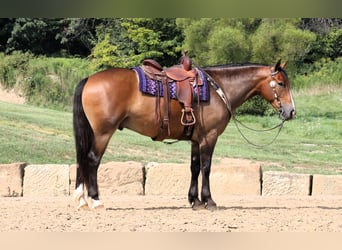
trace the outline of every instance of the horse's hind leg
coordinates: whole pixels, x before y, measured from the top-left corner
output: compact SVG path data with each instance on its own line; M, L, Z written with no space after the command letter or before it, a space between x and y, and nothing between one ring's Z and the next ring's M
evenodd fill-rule
M76 182L75 189L73 197L76 203L77 201L78 205L78 209L89 207L85 199L84 186L84 181L82 176L80 172L79 165L77 165L76 172Z
M93 149L91 149L88 154L85 160L87 163L82 165L82 172L79 166L77 166L76 175L76 183L74 195L74 199L78 204L78 209L83 209L90 208L94 209L103 207L102 203L99 199L98 187L97 182L97 171L99 166L100 158L102 158L96 155ZM88 198L85 198L87 194Z
M103 135L95 135L94 139L94 143L92 148L88 154L88 166L87 164L88 169L83 175L88 192L88 196L87 200L89 208L102 208L103 204L99 198L99 192L97 178L97 174L101 159L108 144L109 140L114 132Z
M74 199L78 204L78 209L93 208L91 209L102 208L103 204L99 199L99 192L97 180L97 173L100 163L101 159L106 148L108 144L109 140L113 133L110 133L105 135L99 136L94 136L94 140L93 144L91 148L86 155L79 164L83 164L80 167L78 164L76 171L76 182L74 195Z

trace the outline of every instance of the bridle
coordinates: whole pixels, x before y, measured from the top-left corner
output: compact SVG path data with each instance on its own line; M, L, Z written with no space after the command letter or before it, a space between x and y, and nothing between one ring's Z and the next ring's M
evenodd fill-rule
M276 71L272 72L272 67L270 67L270 76L271 80L270 82L270 86L273 91L274 95L274 100L276 100L279 106L279 110L281 113L282 108L282 104L276 89L277 84L279 85L280 83L275 81L274 76L278 74L279 72L280 74L280 71Z

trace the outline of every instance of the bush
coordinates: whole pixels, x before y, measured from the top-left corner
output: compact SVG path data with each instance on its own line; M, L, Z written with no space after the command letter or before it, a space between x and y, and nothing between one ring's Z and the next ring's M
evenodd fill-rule
M332 85L337 86L342 84L342 56L333 61L327 58L323 58L306 68L306 72L303 73L296 76L293 81L293 88L297 89L301 89L325 85Z
M18 79L24 74L27 69L27 65L29 61L33 58L32 54L28 52L24 53L16 51L9 55L5 55L4 53L0 53L0 80L3 86L7 89L9 89L14 88L17 83Z
M29 103L40 106L63 110L71 110L73 93L74 94L75 85L83 78L91 74L90 64L87 60L76 58L50 58L42 56L36 57L29 53L15 52L9 55L0 54L0 80L5 88L12 89L15 85L23 92L26 99Z
M39 57L29 62L27 71L23 83L23 88L25 95L30 103L37 105L42 106L65 110L70 110L72 105L72 98L76 84L83 78L91 74L90 65L88 61L76 58L71 59L65 58L53 58Z
M236 112L239 115L244 114L257 115L262 116L268 114L272 109L269 103L260 96L258 95L256 96L255 96L246 102L237 109Z

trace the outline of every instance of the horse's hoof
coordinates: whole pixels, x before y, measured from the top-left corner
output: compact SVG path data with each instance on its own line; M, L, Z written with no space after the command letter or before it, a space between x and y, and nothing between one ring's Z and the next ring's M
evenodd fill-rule
M84 193L83 192L79 192L75 191L73 195L73 200L76 202L80 201L80 200L84 195Z
M205 204L201 204L201 205L192 206L192 209L195 211L201 210L205 210L206 209Z
M195 210L204 210L205 208L205 204L200 201L201 200L196 199L193 203L192 205L192 209Z
M206 204L205 208L210 211L214 211L218 210L216 203L212 200L208 200L207 204Z
M207 210L212 211L217 211L218 209L217 205L216 204L210 205L207 204L205 207Z
M82 210L80 209L85 210L89 208L88 206L88 203L86 201L83 197L80 197L79 201L79 205L78 205L77 209Z
M98 210L96 209L102 209L104 208L104 204L99 200L95 200L91 198L89 198L90 208L96 210L94 209Z

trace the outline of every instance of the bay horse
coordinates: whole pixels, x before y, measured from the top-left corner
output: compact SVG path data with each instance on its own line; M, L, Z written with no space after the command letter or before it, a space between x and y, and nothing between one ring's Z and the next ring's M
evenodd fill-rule
M126 68L113 68L96 73L80 81L75 90L73 110L73 122L76 148L77 168L74 198L79 208L84 207L96 208L103 207L103 203L99 199L99 193L97 181L97 173L100 162L110 139L116 130L126 128L148 137L155 138L159 141L166 139L191 140L191 176L188 200L193 209L203 208L212 209L217 206L211 195L209 179L213 153L218 136L222 134L231 118L235 109L255 95L260 95L271 104L279 114L280 119L284 121L292 119L295 115L295 106L290 87L290 81L284 69L286 64L281 64L280 60L274 65L251 64L212 66L203 69L210 83L209 88L210 100L194 106L194 115L197 120L190 137L184 137L184 126L180 123L182 106L177 100L170 100L169 131L162 129L156 118L155 112L156 106L156 97L152 97L143 93L139 90L139 82L137 74L134 70ZM202 175L202 188L199 198L198 179L200 171ZM87 189L88 196L84 195Z

